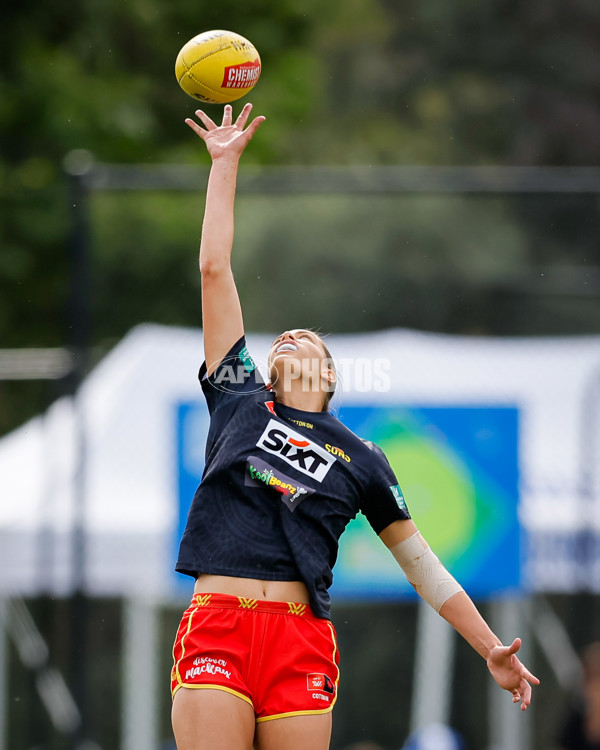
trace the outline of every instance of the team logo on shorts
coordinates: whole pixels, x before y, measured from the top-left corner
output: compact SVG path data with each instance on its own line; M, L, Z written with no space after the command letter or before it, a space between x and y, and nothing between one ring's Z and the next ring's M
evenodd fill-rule
M315 479L321 483L332 466L336 462L336 458L319 445L309 440L286 425L271 419L257 443L258 447L282 459L297 470Z
M293 512L302 499L315 492L314 490L303 485L279 471L275 469L262 459L254 456L249 456L247 460L247 472L245 478L245 486L266 486L271 488L281 494L281 498L288 508Z
M307 675L307 690L309 691L327 693L325 694L333 695L335 691L335 687L333 681L326 674L320 673L311 673Z

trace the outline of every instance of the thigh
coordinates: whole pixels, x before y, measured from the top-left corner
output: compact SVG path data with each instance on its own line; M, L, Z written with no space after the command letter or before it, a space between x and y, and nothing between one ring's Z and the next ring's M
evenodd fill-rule
M178 750L251 750L255 729L255 714L251 705L238 697L222 690L208 689L198 689L181 687L174 696L172 710L172 725Z
M320 714L293 717L293 716L261 722L256 725L255 750L316 750L329 750L332 724L332 713Z

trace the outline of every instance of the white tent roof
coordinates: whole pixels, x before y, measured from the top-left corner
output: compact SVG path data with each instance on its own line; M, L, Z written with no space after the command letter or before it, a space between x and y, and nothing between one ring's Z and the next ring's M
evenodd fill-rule
M72 583L73 529L78 494L78 429L85 435L85 473L80 475L85 491L84 523L88 536L85 581L93 593L122 594L150 585L157 596L168 596L172 590L177 505L174 474L175 454L173 403L202 399L196 375L203 356L201 331L142 324L129 333L88 376L77 400L62 398L47 411L0 440L0 591L68 593ZM580 496L582 441L596 453L593 483L598 494L599 424L594 424L592 404L598 403L600 337L525 339L496 339L448 336L395 330L383 332L329 337L328 342L342 376L344 390L340 398L347 403L461 404L514 405L521 407L521 520L530 531L576 530L590 524L600 531L600 499ZM247 345L260 366L265 359L272 336L249 335ZM373 382L373 363L377 360L380 383Z

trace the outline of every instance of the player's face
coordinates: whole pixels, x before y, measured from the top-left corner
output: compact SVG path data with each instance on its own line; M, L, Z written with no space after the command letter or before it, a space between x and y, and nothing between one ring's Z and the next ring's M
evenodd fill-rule
M331 367L328 361L328 357L319 335L307 329L294 329L285 332L276 338L273 343L269 355L269 369L272 382L279 381L283 377L299 378L314 375L318 381L323 370Z

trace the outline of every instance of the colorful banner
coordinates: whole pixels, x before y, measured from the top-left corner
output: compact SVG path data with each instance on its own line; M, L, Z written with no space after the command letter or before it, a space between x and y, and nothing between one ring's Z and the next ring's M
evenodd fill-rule
M361 406L347 405L340 412L339 417L355 434L379 444L395 472L415 522L438 556L473 597L480 597L518 588L520 584L520 531L517 515L518 491L518 410L510 407L443 407ZM334 597L359 599L398 598L412 595L413 591L393 558L360 513L342 535L338 561L334 571ZM204 469L204 448L208 426L207 410L203 403L194 401L177 404L177 458L179 508L176 538L180 540L189 506Z
M520 587L520 528L517 515L518 495L518 410L510 407L456 407L344 406L338 417L355 433L378 444L383 450L395 472L414 521L437 555L472 596L481 597ZM398 597L413 593L397 563L373 532L361 513L347 528L342 537L339 556L334 575L334 596L347 598Z
M178 506L176 529L172 559L176 560L180 541L184 531L189 510L195 492L201 480L205 464L205 447L209 424L209 417L206 405L203 401L179 402L175 407L176 419L177 490ZM188 591L191 587L189 577L173 572L174 584L179 591Z

